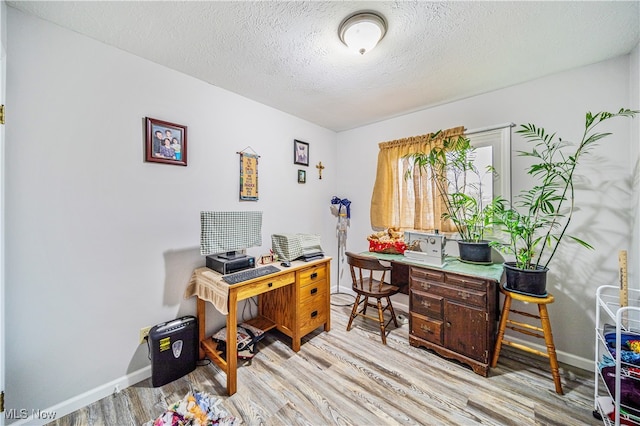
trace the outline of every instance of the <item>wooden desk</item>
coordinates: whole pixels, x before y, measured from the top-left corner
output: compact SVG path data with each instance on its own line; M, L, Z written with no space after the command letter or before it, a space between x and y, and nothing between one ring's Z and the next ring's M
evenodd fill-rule
M197 268L185 293L186 297L197 296L197 312L199 332L200 359L207 357L219 366L227 375L227 390L229 396L237 392L237 347L236 343L237 323L237 305L239 301L258 296L258 316L246 322L265 331L275 328L292 338L292 350L299 352L302 337L320 326L324 325L324 331L330 331L330 257L308 262L294 261L291 267L286 268L274 263L281 271L233 285L226 284L218 273L207 268ZM216 308L226 315L227 336L226 359L218 352L216 342L206 335L206 301L220 305L220 300L208 295L222 288L229 288L226 309Z
M468 264L451 257L447 258L444 266L438 267L406 259L401 255L366 253L393 263L392 279L397 270L406 269L404 274L409 284L409 341L412 346L427 348L447 358L454 359L471 367L475 373L487 377L494 348L497 330L496 324L499 317L498 306L498 284L503 278L503 264L482 265Z

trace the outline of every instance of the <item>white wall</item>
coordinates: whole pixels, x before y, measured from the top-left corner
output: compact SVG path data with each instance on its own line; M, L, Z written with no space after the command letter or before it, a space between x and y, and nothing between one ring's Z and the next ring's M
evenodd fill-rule
M127 374L135 380L149 374L146 346L138 346L139 328L195 312L195 301L183 299L183 291L194 267L205 264L199 253L199 211L204 210L263 210L263 247L249 250L256 257L269 251L271 233L304 232L321 234L326 253L333 256L335 249L335 222L329 207L336 185L336 133L317 126L22 13L8 7L8 105L6 181L6 265L7 370L6 409L57 409L62 416L70 398L86 395L78 404L112 390ZM188 126L188 167L144 162L143 140L145 115ZM259 164L259 202L238 202L239 158L237 152L249 146L261 156ZM310 160L306 184L297 184L297 166L293 164L293 139L310 142ZM222 326L224 318L210 308L208 328L211 332ZM326 167L321 181L314 166L320 160Z
M602 110L615 111L622 107L639 108L636 97L634 105L630 105L629 90L630 58L626 56L558 74L490 93L451 103L338 134L338 188L354 205L350 234L347 245L350 251L367 250L366 236L372 232L369 217L370 198L374 182L379 142L423 134L440 129L463 125L470 129L508 122L538 124L568 140L579 140L584 130L584 116L587 111L597 112ZM577 199L580 210L574 216L570 232L592 243L596 250L590 251L567 244L550 265L548 289L557 299L550 309L554 336L561 360L588 368L592 367L594 320L594 293L598 285L617 282L617 267L618 249L629 249L632 243L631 186L631 173L638 156L637 152L631 157L631 146L638 143L631 140L631 126L638 126L637 122L625 118L609 122L601 130L614 132L578 169L580 175ZM525 160L512 152L512 192L519 193L528 177L522 173L526 164ZM512 150L517 151L525 148L523 139L514 134Z

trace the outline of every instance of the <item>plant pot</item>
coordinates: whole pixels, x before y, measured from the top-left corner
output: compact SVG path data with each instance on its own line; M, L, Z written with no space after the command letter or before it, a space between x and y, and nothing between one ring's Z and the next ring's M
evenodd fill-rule
M506 275L506 280L504 289L535 297L547 297L546 286L546 280L548 268L537 265L535 270L531 269L523 269L517 268L515 262L504 262L504 267Z
M488 241L473 242L465 241L458 241L459 255L461 261L465 262L485 264L490 264L492 251Z

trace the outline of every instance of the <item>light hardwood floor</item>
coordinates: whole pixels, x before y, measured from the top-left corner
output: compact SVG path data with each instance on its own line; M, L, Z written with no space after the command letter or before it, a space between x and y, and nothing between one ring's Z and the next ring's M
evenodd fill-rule
M225 394L225 377L214 364L200 366L192 373L165 386L153 388L148 379L57 420L50 425L147 425L190 390L200 390L220 396L228 410L249 425L539 425L595 425L603 424L592 417L593 401L593 377L591 373L561 364L562 383L566 395L555 394L547 360L507 347L503 349L497 367L491 370L488 378L477 375L468 368L420 348L411 347L408 342L408 324L392 329L387 338L388 346L382 345L374 323L357 317L351 332L345 332L350 307L332 306L332 330L326 334L320 328L304 339L300 352L292 352L289 338L277 332L270 332L259 344L259 354L248 364L240 367L238 373L238 392L230 397ZM346 296L334 295L332 301L337 304ZM397 313L407 315L406 309L400 308Z

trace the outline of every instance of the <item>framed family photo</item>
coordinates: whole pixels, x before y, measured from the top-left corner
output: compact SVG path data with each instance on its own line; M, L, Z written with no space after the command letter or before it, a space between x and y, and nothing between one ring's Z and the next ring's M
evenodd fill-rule
M298 170L298 183L299 183L303 184L306 183L306 171L304 170Z
M146 117L145 120L146 133L145 144L145 161L186 166L187 166L187 128L186 126Z
M299 165L308 166L309 164L309 144L298 140L294 140L294 163Z

